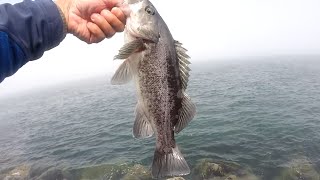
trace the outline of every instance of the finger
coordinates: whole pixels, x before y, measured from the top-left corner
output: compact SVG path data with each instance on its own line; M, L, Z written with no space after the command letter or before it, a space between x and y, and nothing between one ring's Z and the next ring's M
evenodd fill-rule
M102 12L101 10L101 14L112 27L115 31L120 32L122 32L123 31L125 26L124 23L117 18L116 15L115 15L111 12L107 10L103 10Z
M110 10L114 7L118 7L122 6L123 2L123 0L104 0L105 3L107 7L107 9L111 9Z
M115 15L125 26L126 23L126 16L123 11L119 8L118 7L114 7L111 11L111 13Z
M103 31L95 24L91 22L88 22L87 25L88 30L91 32L90 38L88 43L97 43L101 41L105 38L105 35Z
M106 19L102 15L98 14L93 14L91 18L93 22L94 23L95 23L104 34L106 38L109 38L113 36L116 32Z

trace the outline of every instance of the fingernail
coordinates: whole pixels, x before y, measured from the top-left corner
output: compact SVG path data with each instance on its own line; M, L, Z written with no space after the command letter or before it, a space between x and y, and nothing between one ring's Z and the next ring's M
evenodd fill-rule
M91 19L94 23L97 18L97 14L93 14L91 15Z

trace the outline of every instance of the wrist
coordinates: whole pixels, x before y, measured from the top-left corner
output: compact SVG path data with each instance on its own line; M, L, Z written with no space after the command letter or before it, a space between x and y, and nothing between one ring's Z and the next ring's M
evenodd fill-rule
M68 33L68 18L69 20L68 14L69 6L67 2L69 1L66 0L56 0L55 3L57 7L60 14L61 18L63 22L63 29L64 27L63 31L65 35L66 34Z

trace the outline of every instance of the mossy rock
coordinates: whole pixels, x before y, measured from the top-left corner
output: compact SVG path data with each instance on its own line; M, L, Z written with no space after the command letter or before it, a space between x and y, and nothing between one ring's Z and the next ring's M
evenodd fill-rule
M209 159L205 159L198 161L198 162L193 170L193 176L197 177L197 179L207 179L215 177L224 177L230 171L230 167L229 166L225 166L225 168L222 163L215 162ZM234 169L233 166L232 169Z
M193 179L200 180L214 179L215 180L235 180L247 178L256 179L258 179L252 172L249 168L245 168L239 164L233 162L223 161L215 161L211 159L201 159L203 160L199 160L194 169L192 175L193 175ZM253 177L255 178L250 178Z
M167 180L186 180L182 177L174 177L166 179Z
M1 179L6 180L27 180L29 175L30 170L30 166L24 165L22 165L11 169L7 171L2 175L1 176L0 175Z
M151 180L152 178L150 171L150 170L143 166L139 164L137 164L135 165L129 169L129 170L126 175L121 179L123 180Z
M77 180L102 180L100 179L107 180L152 180L151 176L150 171L143 166L139 164L122 164L118 165L110 164L107 164L103 165L89 167L86 167L70 171L73 176L72 180L74 179Z
M286 168L283 168L283 171L279 174L281 175L274 180L320 180L320 175L315 169L314 165L305 157L301 157L297 159L295 159L293 160L286 165Z
M78 172L73 171L73 174L76 174L77 178L77 179L84 180L98 180L102 179L113 180L118 180L129 171L131 165L127 164L115 165L105 164L107 165L101 165L97 166L87 167L75 170Z
M64 179L62 170L60 169L54 168L52 168L50 169L42 174L41 174L39 178L36 179L43 180L62 180Z

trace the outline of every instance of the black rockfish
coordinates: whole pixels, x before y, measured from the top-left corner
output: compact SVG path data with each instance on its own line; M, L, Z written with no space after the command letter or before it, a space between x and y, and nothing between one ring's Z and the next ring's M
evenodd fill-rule
M125 45L119 50L119 54L115 56L115 59L125 59L111 80L112 84L123 84L129 82L132 78L136 84L138 100L135 111L136 115L133 130L134 137L139 138L151 137L155 132L156 138L156 147L152 167L152 174L154 178L186 175L190 173L188 165L178 148L175 140L174 135L184 129L193 118L196 112L195 106L191 101L186 92L189 74L189 57L186 53L186 49L182 47L182 44L174 40L166 24L156 9L149 0L129 0L127 3L130 10L127 20L125 31Z

